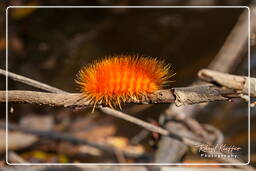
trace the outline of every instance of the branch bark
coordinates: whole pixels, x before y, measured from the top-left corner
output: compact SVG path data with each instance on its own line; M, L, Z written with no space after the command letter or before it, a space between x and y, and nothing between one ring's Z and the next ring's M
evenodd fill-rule
M34 80L17 74L10 72L6 72L5 70L1 69L0 70L0 75L2 75L12 79L16 81L18 81L27 85L28 85L47 91L57 93L65 93L65 91L61 90L56 88L40 82Z
M231 89L224 89L211 85L201 85L199 86L195 86L180 88L176 88L156 91L156 92L143 97L140 99L130 99L127 103L145 104L158 103L174 103L178 106L189 104L194 104L213 101L225 101L231 98L235 98L240 96ZM82 94L78 93L51 93L31 91L12 90L8 92L8 102L22 102L34 104L41 104L53 106L76 107L85 107L91 105L84 99ZM0 91L0 102L6 102L6 91ZM100 103L97 105L101 105Z
M223 73L207 69L203 69L198 72L198 77L203 80L205 81L212 82L216 83L224 87L234 89L243 94L248 94L249 91L248 90L250 86L250 96L255 97L256 97L256 78L251 78L243 76L231 75L232 74ZM250 82L249 80L250 78Z

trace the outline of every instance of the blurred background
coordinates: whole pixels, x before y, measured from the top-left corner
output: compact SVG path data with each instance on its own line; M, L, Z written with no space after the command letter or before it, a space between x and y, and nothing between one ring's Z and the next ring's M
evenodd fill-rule
M152 9L122 8L26 8L9 8L8 13L8 54L8 67L9 71L31 78L69 92L79 92L74 80L79 69L83 66L95 60L108 56L124 54L132 54L160 58L171 64L173 70L176 74L170 87L183 87L188 86L197 79L197 72L201 69L207 67L217 54L237 22L239 17L246 8L156 8ZM91 115L91 109L73 111L65 108L34 105L28 104L17 104L9 103L9 122L22 127L33 130L54 131L67 134L82 139L113 146L121 150L133 153L137 157L116 157L86 145L77 145L64 141L41 137L12 130L9 135L9 150L26 162L43 163L115 163L119 162L136 163L144 162L149 163L153 162L159 139L154 139L151 134L146 132L143 138L138 143L138 133L144 134L142 128L122 120L111 117L97 111ZM241 147L239 155L243 161L247 161L248 147L248 112L247 103L239 99L232 102L213 102L196 115L196 119L201 123L208 123L221 130L225 139L224 143ZM250 1L228 1L222 2L214 0L208 1L167 1L147 1L147 4L125 0L118 1L108 0L99 0L89 4L79 1L65 1L15 0L1 5L3 14L6 6L11 5L31 5L35 6L46 5L249 5ZM155 105L125 105L123 111L141 119L151 122L158 122L159 116L170 105L159 104ZM248 51L245 49L236 65L232 69L231 73L243 75L248 75ZM180 162L184 163L189 162L197 163L218 162L214 159L201 159L199 155L190 152ZM0 46L0 67L5 69L5 29L1 29ZM8 90L39 90L14 81L9 79ZM252 76L255 76L256 61L255 56L255 50L252 50L251 66ZM251 162L256 163L256 148L252 146L251 153ZM0 161L4 164L5 147L0 146ZM1 104L1 122L5 122L5 104ZM5 77L1 76L1 90L5 89ZM252 113L251 122L255 121L255 108L251 108ZM2 14L0 21L0 25L5 26L5 20ZM252 133L254 136L256 130L252 127ZM252 144L255 142L255 136L252 137ZM0 129L2 136L5 129ZM147 154L139 157L140 154ZM251 44L254 49L255 44Z

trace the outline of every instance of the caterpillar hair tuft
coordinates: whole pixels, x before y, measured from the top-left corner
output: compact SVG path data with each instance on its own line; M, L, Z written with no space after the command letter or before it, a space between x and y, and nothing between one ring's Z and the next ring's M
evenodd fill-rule
M134 98L138 99L143 95L147 95L163 88L163 86L167 84L169 78L173 75L169 75L170 69L169 65L167 65L161 60L155 58L124 55L124 56L107 57L103 59L94 61L93 63L82 68L79 72L77 76L76 83L78 83L84 98L86 98L93 106L93 110L98 102L109 106L113 108L117 106L121 108L121 104L130 100L128 99Z

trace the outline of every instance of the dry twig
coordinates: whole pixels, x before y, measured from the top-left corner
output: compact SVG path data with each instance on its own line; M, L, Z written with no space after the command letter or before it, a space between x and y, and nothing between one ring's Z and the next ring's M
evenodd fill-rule
M14 80L25 84L28 85L41 89L47 91L55 93L65 93L65 91L61 90L56 88L40 82L34 80L17 74L10 72L6 72L5 70L1 69L0 70L0 75L1 75L5 76Z
M217 101L226 101L232 98L236 98L240 96L231 89L224 89L211 85L201 85L199 86L195 86L189 87L168 89L164 90L160 90L147 96L143 96L141 99L130 99L129 103L145 104L158 103L174 103L178 106L189 104L194 104L206 102ZM43 104L53 106L76 107L85 107L91 105L84 99L82 94L78 93L51 93L31 91L13 90L8 91L8 102L22 102L34 104ZM0 102L6 102L6 91L0 91ZM98 105L102 105L99 102Z
M222 86L225 87L237 90L239 93L248 95L248 87L250 87L250 96L252 97L256 97L256 78L250 78L250 86L249 83L249 77L233 75L225 73L215 71L207 69L203 69L198 72L198 77L203 80L205 81L217 83L217 84Z

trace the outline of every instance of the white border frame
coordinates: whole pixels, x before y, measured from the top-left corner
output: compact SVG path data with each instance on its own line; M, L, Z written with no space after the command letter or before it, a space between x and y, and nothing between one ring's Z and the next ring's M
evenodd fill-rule
M249 97L248 106L248 161L245 163L9 163L8 160L8 92L8 56L8 10L12 8L240 8L247 9L248 11L248 76L250 79L250 12L251 14L250 9L248 6L8 6L6 9L6 76L6 100L7 98L6 105L6 159L6 163L9 165L28 165L26 166L33 165L68 165L75 166L79 165L86 166L134 166L147 165L162 166L185 165L202 165L206 166L213 165L227 165L231 166L240 165L249 165L250 161L250 99ZM248 94L250 94L250 80L249 78L248 90Z

